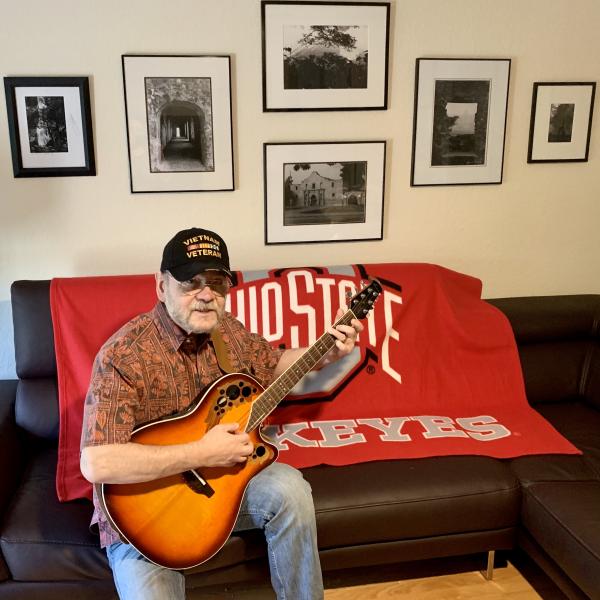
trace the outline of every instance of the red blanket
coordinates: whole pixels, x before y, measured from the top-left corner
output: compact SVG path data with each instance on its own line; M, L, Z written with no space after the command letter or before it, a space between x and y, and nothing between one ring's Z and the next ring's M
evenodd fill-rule
M280 460L301 468L322 463L336 465L390 458L408 458L456 454L475 454L504 458L530 454L579 452L527 404L517 350L509 323L501 312L480 299L481 281L431 264L376 264L326 268L302 268L265 272L242 272L228 299L228 309L252 330L263 334L272 344L293 347L311 345L332 320L336 310L348 292L354 292L362 279L379 277L384 289L365 325L358 349L343 361L308 376L294 392L304 398L300 401L293 395L271 415L268 431L281 451ZM149 310L155 303L154 278L150 276L55 279L50 289L58 372L60 416L59 462L57 472L57 491L61 501L90 495L90 487L79 472L79 446L84 399L95 354L105 340L133 315Z

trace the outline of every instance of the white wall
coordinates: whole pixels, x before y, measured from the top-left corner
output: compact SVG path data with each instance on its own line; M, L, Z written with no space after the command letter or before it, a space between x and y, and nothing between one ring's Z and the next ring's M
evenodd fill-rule
M392 261L438 263L483 279L485 296L600 292L600 114L595 115L588 163L527 164L526 160L533 81L600 81L600 3L596 0L392 0L389 103L388 111L316 113L262 113L260 1L254 0L65 0L17 2L2 1L0 28L0 73L4 75L86 75L90 77L97 171L97 177L13 179L4 100L0 101L0 301L8 299L10 282L21 278L150 272L156 269L163 244L177 229L199 225L219 231L228 242L234 268L245 268ZM122 53L224 53L232 55L234 149L236 166L235 192L171 194L130 194L121 66ZM377 242L265 246L263 238L262 142L271 141L364 140L388 140L384 240ZM415 59L419 57L507 57L512 59L503 184L496 185L410 188Z

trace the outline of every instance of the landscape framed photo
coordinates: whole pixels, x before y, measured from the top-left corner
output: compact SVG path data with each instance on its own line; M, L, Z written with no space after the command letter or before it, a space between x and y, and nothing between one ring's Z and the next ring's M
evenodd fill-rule
M588 158L596 83L592 82L534 82L527 163L544 162L586 162Z
M368 141L364 142L264 143L265 226L265 244L271 244L379 240L383 239L383 216L386 141Z
M5 77L4 81L14 177L83 176L96 175L88 77L43 77Z
M292 2L277 0L262 0L263 111L307 111L387 109L390 2L327 2L316 1Z
M506 119L511 59L452 59L418 58L416 64L415 104L411 177L411 186L437 185L500 184L502 180Z
M224 191L234 189L230 57L219 55L122 55L122 62L125 99L131 189L132 193Z

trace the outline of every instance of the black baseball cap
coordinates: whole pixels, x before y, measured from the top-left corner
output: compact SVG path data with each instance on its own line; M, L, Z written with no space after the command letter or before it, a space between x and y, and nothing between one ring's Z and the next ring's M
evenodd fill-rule
M173 277L179 281L189 280L202 271L211 270L216 270L226 274L236 285L236 278L230 269L229 257L227 247L223 239L216 233L205 229L197 228L191 228L178 232L166 245L164 249L160 268L162 272L169 271Z

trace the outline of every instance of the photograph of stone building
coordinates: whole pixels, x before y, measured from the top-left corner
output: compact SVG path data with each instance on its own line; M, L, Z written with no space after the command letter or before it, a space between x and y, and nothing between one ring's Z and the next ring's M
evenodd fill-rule
M214 164L211 79L207 77L191 77L167 78L145 77L145 84L150 168L150 172L183 172L214 171Z
M362 161L350 162L320 163L284 163L284 225L295 225L343 223L365 223L367 162Z

